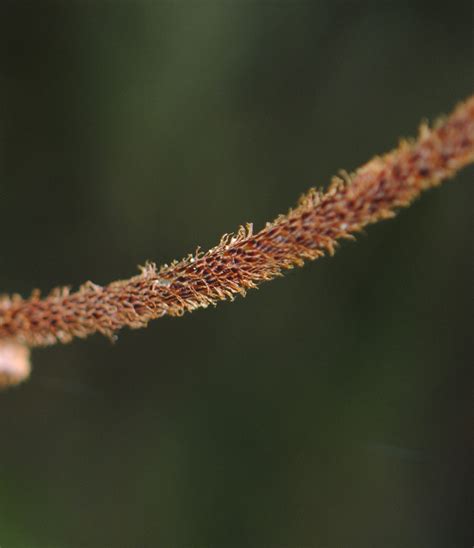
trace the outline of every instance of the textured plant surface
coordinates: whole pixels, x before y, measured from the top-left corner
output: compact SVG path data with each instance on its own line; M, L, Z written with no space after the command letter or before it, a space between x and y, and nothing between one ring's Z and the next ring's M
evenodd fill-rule
M36 289L29 298L4 296L0 302L0 381L4 385L17 382L27 376L28 370L11 364L28 361L27 347L47 345L85 337L96 332L112 337L116 331L125 326L137 328L146 326L150 320L166 315L179 316L188 311L229 299L281 274L283 270L303 265L306 259L315 259L327 253L333 253L339 239L351 238L366 225L394 216L396 209L409 205L421 192L454 175L460 168L474 161L474 95L459 106L446 118L437 122L432 129L423 123L416 140L401 142L397 149L383 156L374 158L351 175L344 173L333 179L326 193L313 189L302 197L296 207L255 233L251 224L239 229L236 234L224 235L217 246L204 253L199 250L180 261L175 261L158 269L150 262L141 268L141 273L127 280L113 282L103 287L88 281L73 294L68 287L55 289L43 299Z

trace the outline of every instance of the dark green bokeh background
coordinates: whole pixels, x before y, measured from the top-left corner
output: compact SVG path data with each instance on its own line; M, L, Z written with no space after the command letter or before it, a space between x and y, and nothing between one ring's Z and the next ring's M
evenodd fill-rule
M235 547L298 548L468 546L473 497L467 483L472 479L473 390L471 309L473 168L469 168L392 220L370 228L332 258L317 261L234 302L178 319L161 319L140 332L123 331L115 345L100 337L34 352L34 374L26 385L0 395L0 546L8 548L167 546L180 548ZM472 2L452 2L438 10L433 3L386 3L218 0L183 2L3 2L0 9L1 61L0 231L2 235L0 289L22 293L90 279L99 284L132 275L147 258L162 263L216 243L221 235L250 220L258 227L290 207L307 187L326 184L339 168L353 169L374 155L392 148L401 136L413 135L420 120L446 112L473 91Z

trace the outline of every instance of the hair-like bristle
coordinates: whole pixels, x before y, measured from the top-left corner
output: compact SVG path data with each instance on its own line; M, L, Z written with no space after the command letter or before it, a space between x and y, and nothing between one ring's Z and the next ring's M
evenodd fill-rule
M59 288L43 299L35 291L27 300L17 296L3 298L0 302L0 339L14 339L29 346L44 345L70 341L73 337L85 337L96 332L111 336L122 327L140 328L151 320L166 315L175 316L228 299L277 276L284 270L334 252L339 239L351 238L366 225L392 217L398 208L409 205L422 191L452 176L462 167L474 161L474 95L457 107L451 115L430 128L424 123L420 128L418 138L412 142L402 141L396 149L382 157L376 157L350 175L345 172L334 179L325 194L312 189L302 197L295 208L254 234L252 224L240 228L236 234L224 235L217 246L204 253L198 251L182 260L158 269L151 263L147 263L138 275L128 280L114 282L104 288L88 281L76 293L70 293L68 288Z

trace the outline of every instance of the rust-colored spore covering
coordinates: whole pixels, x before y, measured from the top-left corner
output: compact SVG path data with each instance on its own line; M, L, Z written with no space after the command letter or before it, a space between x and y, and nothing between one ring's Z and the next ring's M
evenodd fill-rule
M436 124L433 130L422 124L417 139L411 142L402 141L397 149L381 157L376 157L352 174L334 178L327 192L323 193L313 189L303 196L296 207L254 234L251 224L240 228L236 234L225 235L217 246L204 253L198 251L182 260L158 269L150 262L142 268L140 274L128 280L114 282L104 287L88 282L75 293L70 293L68 288L58 288L42 300L36 291L26 300L19 296L5 297L0 301L0 339L12 339L29 346L43 345L69 341L75 337L85 337L96 332L111 336L122 327L140 328L151 320L166 315L176 316L242 294L262 282L281 275L282 271L333 252L340 238L351 238L366 225L394 216L395 209L408 205L424 190L437 184L474 160L474 96L458 106L450 116Z

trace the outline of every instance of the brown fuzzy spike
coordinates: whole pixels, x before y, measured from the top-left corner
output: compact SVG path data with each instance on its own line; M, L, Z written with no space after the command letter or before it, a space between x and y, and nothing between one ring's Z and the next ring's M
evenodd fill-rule
M334 253L338 239L350 238L367 225L393 216L397 208L409 205L421 192L452 176L461 168L474 161L474 96L458 106L450 116L437 122L432 129L422 123L417 140L401 141L398 148L382 157L376 157L350 175L344 171L334 180L325 194L312 189L302 197L295 208L254 234L252 224L242 227L234 234L225 234L217 246L204 253L199 250L183 259L157 269L153 263L145 263L140 274L127 280L114 282L104 287L88 282L75 293L69 293L69 287L53 291L43 299L35 291L28 300L17 296L2 298L0 302L0 338L31 346L37 346L69 341L75 337L83 338L96 332L111 336L124 326L134 328L145 327L150 320L166 315L176 316L229 299L281 274L283 270L303 265L305 260L313 260L327 253Z

